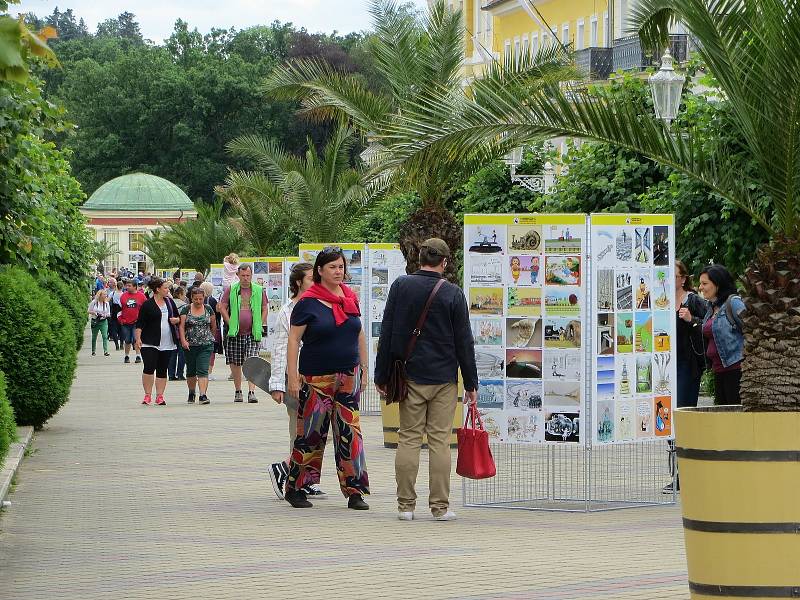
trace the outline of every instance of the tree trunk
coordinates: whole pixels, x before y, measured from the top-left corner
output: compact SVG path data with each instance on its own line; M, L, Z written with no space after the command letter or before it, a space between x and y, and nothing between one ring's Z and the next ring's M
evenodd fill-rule
M741 387L741 398L745 410L758 411L800 411L800 240L776 239L770 244L760 248L754 261L748 268L744 276L744 283L747 290L746 302L747 308L743 318L745 334L745 360L743 364Z
M463 232L462 224L458 223L451 212L443 208L438 207L430 208L422 207L410 216L408 220L399 228L400 236L400 246L407 263L406 272L412 273L419 269L419 248L425 240L434 237L442 238L448 245L452 254L445 272L445 277L451 282L461 285L458 275L460 265L456 262L456 257L461 255Z

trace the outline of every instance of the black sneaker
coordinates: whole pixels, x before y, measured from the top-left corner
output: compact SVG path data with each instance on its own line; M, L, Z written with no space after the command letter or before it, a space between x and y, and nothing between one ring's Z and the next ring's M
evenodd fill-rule
M96 355L96 352L92 351L91 355L94 356Z
M291 504L292 507L297 508L309 508L314 507L312 503L308 501L304 492L299 490L285 492L284 499Z
M142 361L142 359L140 355L137 355L134 362L137 364L141 363Z
M283 490L286 479L288 475L288 469L285 462L278 462L270 465L268 471L274 492L279 499L284 499L284 492Z
M255 391L249 391L248 396L247 402L250 403L258 403L258 401L255 395Z
M130 362L130 358L127 354L124 358L124 362L125 364L129 364L131 361Z
M104 356L108 357L109 355L110 357L110 353L108 352L104 352Z
M363 497L359 494L352 494L348 499L348 508L355 510L369 510L369 505L364 501Z
M234 403L235 402L243 402L243 395L241 390L237 390L235 393Z
M202 405L206 405L210 404L210 399L205 394L201 394L203 395L200 395L198 404Z
M307 496L317 499L322 499L327 498L327 494L320 488L318 484L314 483L306 485L301 488L303 492L305 492Z
M195 392L189 392L188 394L188 398L187 402L190 404L195 403L195 398L196 396Z

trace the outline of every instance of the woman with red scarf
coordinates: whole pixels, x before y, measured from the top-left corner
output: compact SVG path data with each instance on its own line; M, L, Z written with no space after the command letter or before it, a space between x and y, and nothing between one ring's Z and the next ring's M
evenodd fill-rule
M361 325L358 297L344 282L347 272L344 254L339 247L327 247L317 256L313 273L314 285L304 293L292 311L287 353L288 394L299 398L297 436L294 443L284 497L295 508L308 508L312 506L302 489L307 483L318 482L329 428L332 420L337 474L343 495L348 499L348 508L366 511L369 507L362 497L369 494L367 470L359 417L359 400L362 387L367 384L367 354L366 339Z

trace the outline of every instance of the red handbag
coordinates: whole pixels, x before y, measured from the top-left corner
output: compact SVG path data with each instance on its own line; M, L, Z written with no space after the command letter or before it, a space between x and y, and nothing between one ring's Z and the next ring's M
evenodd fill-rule
M490 478L496 475L496 468L489 445L489 438L488 433L484 428L481 418L476 405L472 404L468 408L467 416L465 422L464 427L457 429L458 450L456 473L463 477L473 479L481 479Z

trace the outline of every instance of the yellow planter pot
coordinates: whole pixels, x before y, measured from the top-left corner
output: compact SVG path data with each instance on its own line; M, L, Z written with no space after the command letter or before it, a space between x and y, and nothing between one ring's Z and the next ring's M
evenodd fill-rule
M765 413L745 412L738 406L676 410L676 426L682 507L691 598L697 600L728 598L800 598L800 413Z
M398 444L399 418L399 407L397 403L387 405L385 401L381 399L381 410L383 429L384 446L388 448L397 448ZM459 402L457 405L454 417L450 444L452 448L457 448L457 442L456 429L463 425L463 405ZM423 435L423 444L427 444L427 438Z

